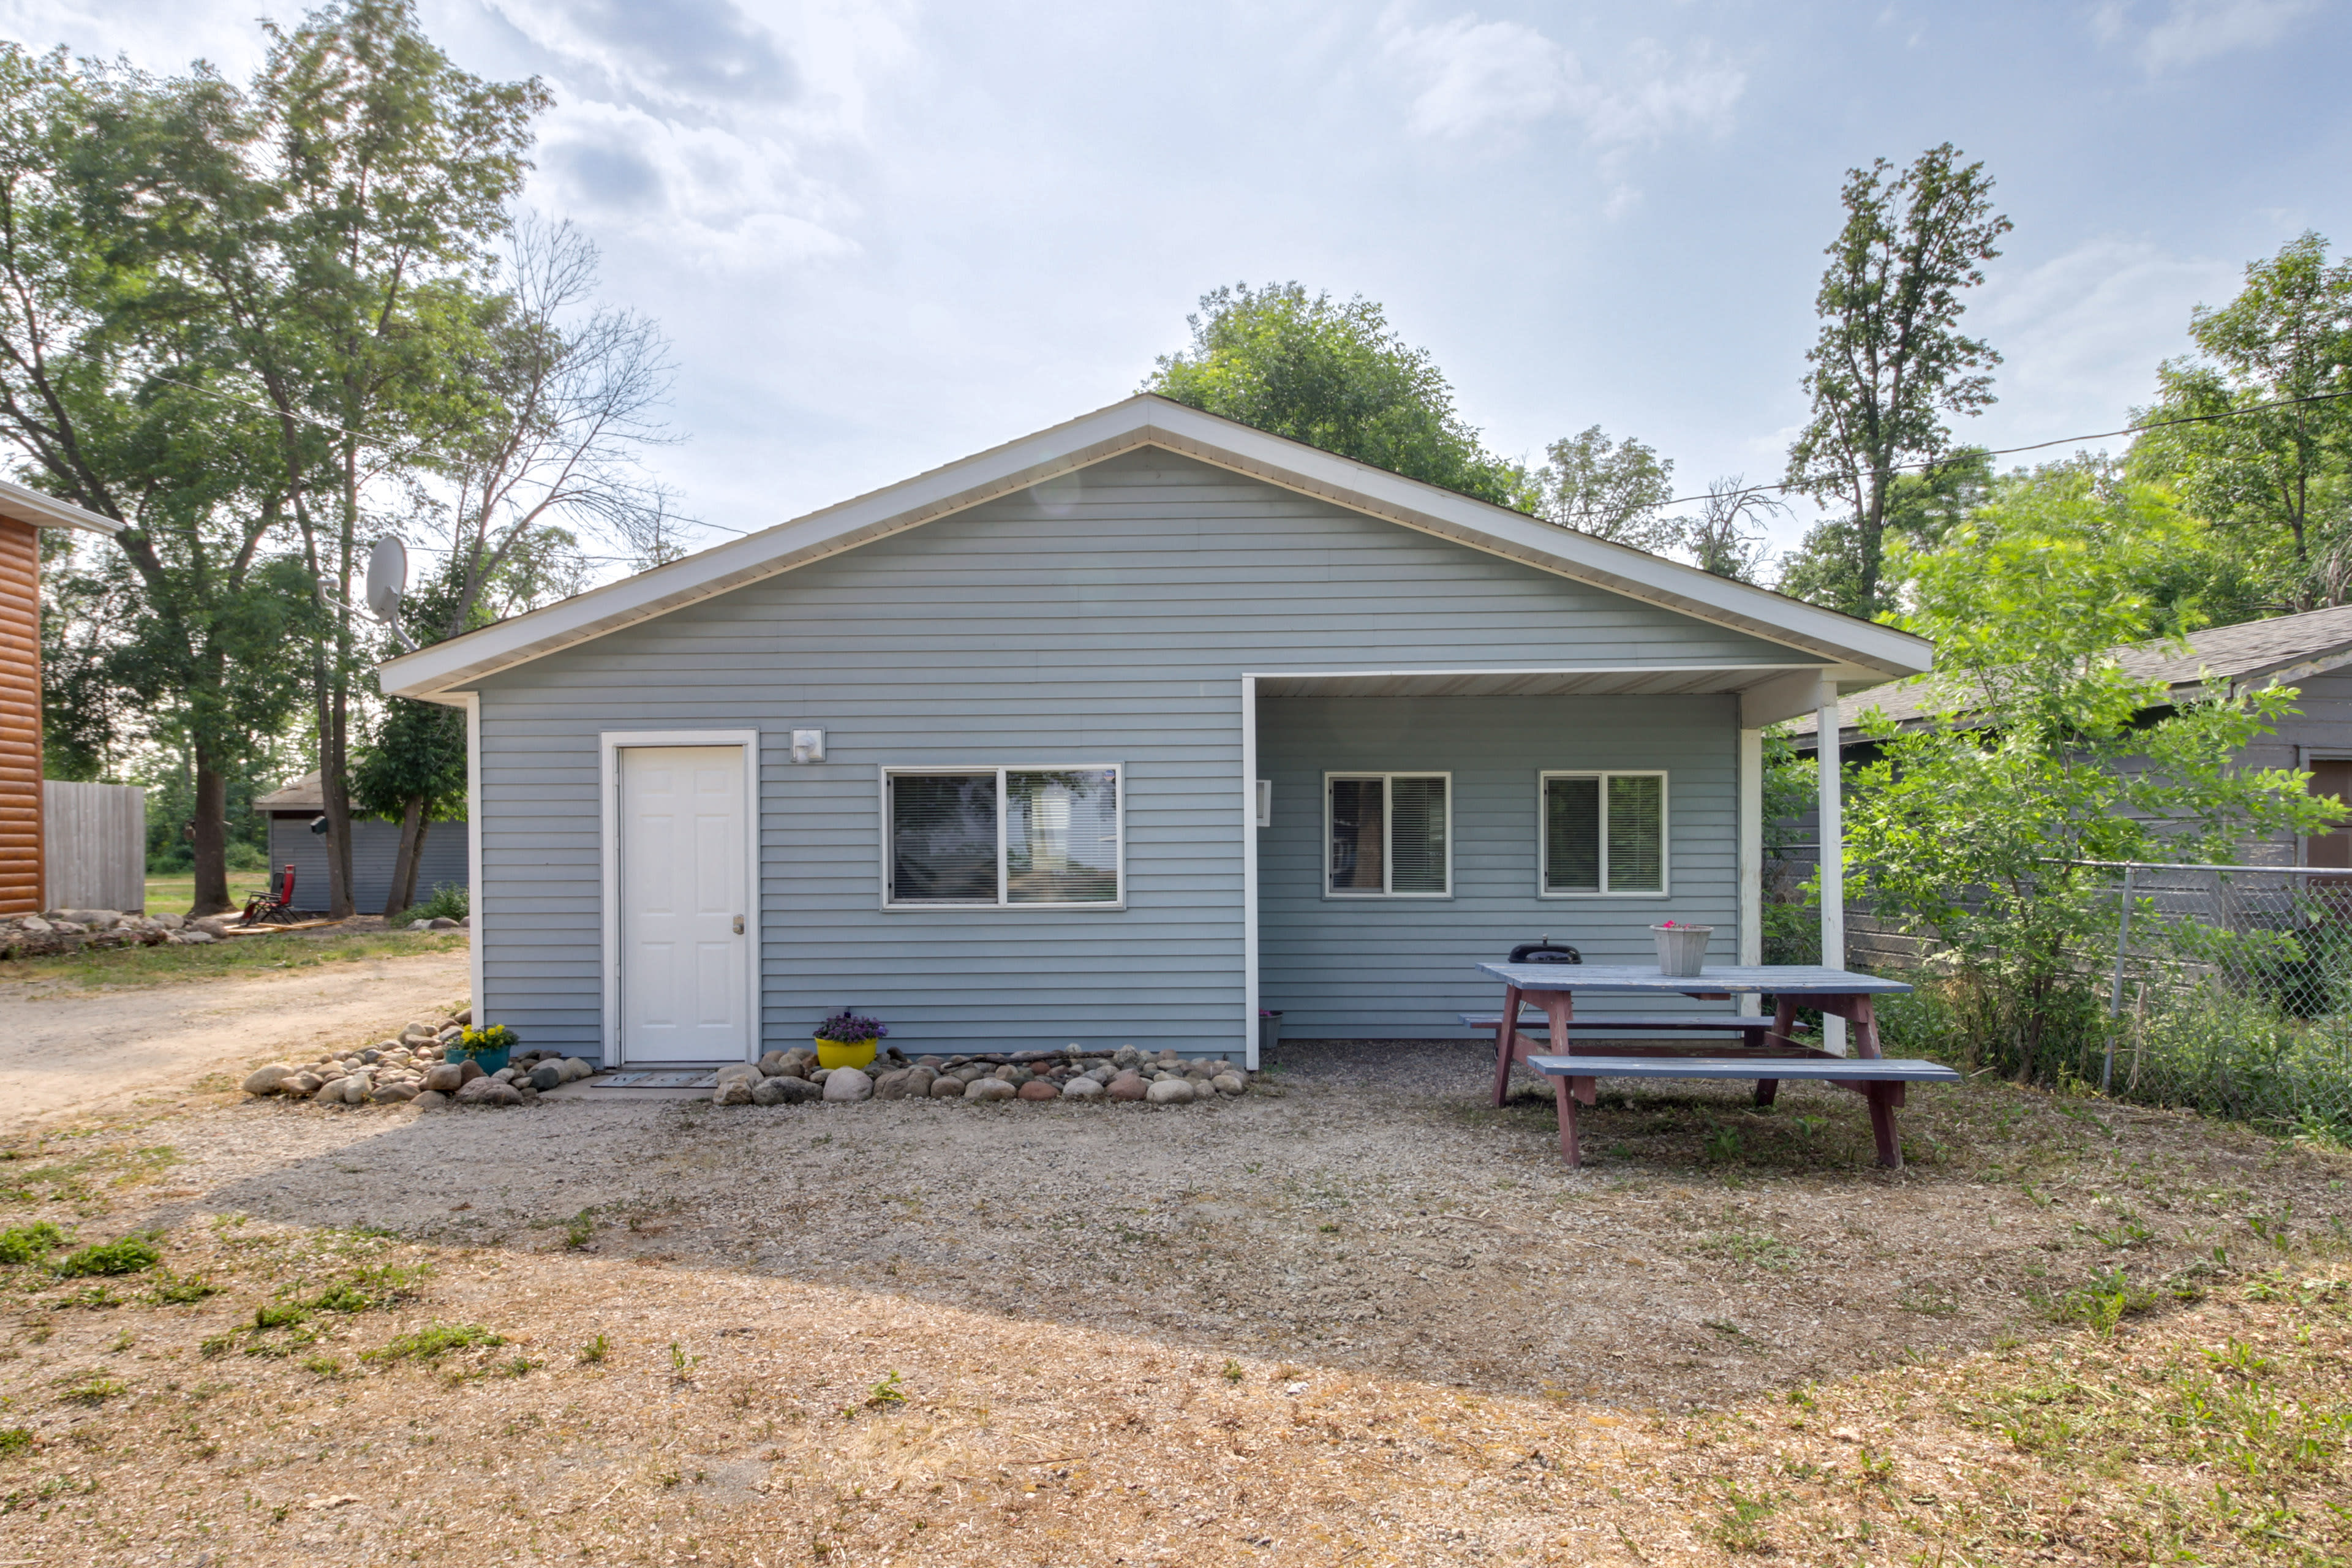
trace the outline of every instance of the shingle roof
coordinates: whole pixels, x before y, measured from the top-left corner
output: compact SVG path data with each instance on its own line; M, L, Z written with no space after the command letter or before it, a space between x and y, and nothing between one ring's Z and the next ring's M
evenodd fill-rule
M2240 689L2260 685L2313 661L2342 658L2352 661L2352 605L2340 605L2197 632L2188 638L2186 648L2169 639L2126 645L2111 650L2125 672L2137 679L2162 682L2177 692L2222 679ZM1879 686L1846 696L1840 703L1841 743L1849 744L1858 738L1860 716L1874 710L1901 723L1919 721L1941 707L1938 681L1931 676ZM1801 750L1810 750L1817 721L1808 715L1789 724Z

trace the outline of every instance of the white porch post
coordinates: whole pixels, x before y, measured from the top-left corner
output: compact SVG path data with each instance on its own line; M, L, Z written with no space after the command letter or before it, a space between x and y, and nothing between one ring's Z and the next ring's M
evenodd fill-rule
M1738 831L1737 858L1738 941L1737 962L1743 966L1759 965L1763 960L1761 921L1762 897L1762 730L1744 727L1738 731L1737 773ZM1741 1011L1753 1016L1761 1005L1759 994L1743 994L1738 1005Z
M475 1023L481 1026L488 1016L485 985L486 969L487 902L483 862L483 809L480 693L461 693L466 721L469 971L469 1005Z
M1260 1026L1257 824L1256 819L1257 739L1255 677L1244 676L1241 681L1241 741L1240 820L1243 872L1245 1065L1250 1071L1259 1070L1262 1031Z
M1842 732L1835 683L1822 680L1817 705L1817 757L1821 898L1822 964L1836 970L1845 967L1845 956L1841 773ZM1834 1016L1824 1017L1824 1048L1836 1055L1846 1055L1846 1020Z

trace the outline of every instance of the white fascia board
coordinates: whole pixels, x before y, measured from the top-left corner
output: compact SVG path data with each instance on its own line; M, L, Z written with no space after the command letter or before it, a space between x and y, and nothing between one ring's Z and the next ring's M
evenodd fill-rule
M118 533L126 526L123 522L7 480L0 480L0 515L36 527L58 527L76 529L109 536Z
M874 492L494 626L388 661L379 668L380 688L389 694L432 699L454 687L1003 496L1137 447L1155 446L1479 550L1885 676L1929 668L1932 650L1925 640L1561 528L1149 395L1140 395Z

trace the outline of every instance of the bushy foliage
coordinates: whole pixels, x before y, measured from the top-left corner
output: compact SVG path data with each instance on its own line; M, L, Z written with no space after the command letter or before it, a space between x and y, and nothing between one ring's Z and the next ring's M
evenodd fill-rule
M469 890L464 886L444 883L436 885L429 898L401 912L389 922L397 928L415 920L441 918L462 921L469 914Z
M2341 809L2306 794L2307 773L2243 767L2238 755L2291 708L2293 689L2210 694L2177 703L2163 685L2131 679L2109 652L2147 625L2146 555L2165 547L2165 511L2142 488L2073 464L2003 479L1991 499L1936 549L1897 546L1893 555L1909 626L1937 642L1934 721L1907 731L1874 712L1863 720L1881 755L1851 772L1845 847L1862 896L1882 914L1941 941L1950 952L1952 995L1978 1054L2029 1078L2049 1078L2097 1010L2084 956L2109 937L2115 914L2108 874L2085 863L2119 860L2228 861L2252 838L2325 830Z

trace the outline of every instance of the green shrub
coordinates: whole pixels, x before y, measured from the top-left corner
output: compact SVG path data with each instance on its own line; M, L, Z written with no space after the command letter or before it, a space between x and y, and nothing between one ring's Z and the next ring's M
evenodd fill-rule
M403 926L413 921L443 918L463 921L469 913L469 892L465 887L444 883L436 886L429 897L396 916L390 923L396 927Z
M69 1244L70 1237L53 1224L45 1221L0 1232L0 1264L19 1265L39 1262L52 1251Z
M57 1274L68 1278L122 1275L142 1271L159 1262L163 1252L149 1237L131 1236L110 1243L85 1246L52 1266Z

